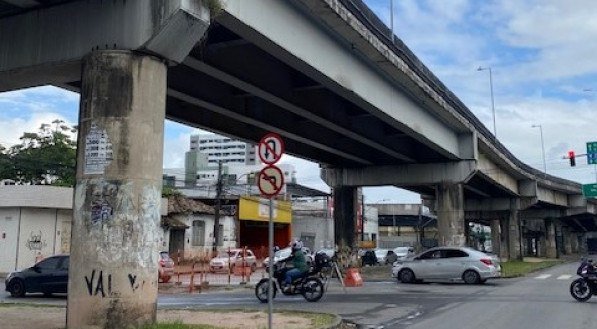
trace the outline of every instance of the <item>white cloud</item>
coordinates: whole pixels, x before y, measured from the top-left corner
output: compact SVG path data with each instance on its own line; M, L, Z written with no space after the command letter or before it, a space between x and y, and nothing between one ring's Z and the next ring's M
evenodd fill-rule
M19 118L21 117L5 119L0 121L0 144L6 146L10 146L21 143L19 139L23 134L25 132L37 132L43 123L50 123L57 119L65 121L65 123L72 126L73 122L69 122L67 118L57 113L47 112L35 112L26 118Z

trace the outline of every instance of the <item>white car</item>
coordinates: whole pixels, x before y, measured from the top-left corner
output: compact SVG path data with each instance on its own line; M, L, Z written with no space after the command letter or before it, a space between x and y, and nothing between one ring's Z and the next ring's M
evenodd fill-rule
M274 262L277 262L283 259L290 257L291 253L291 247L287 247L279 250L274 253ZM308 247L303 247L302 250L305 255L307 264L310 264L313 260L313 256L310 251ZM266 257L263 262L263 266L267 269L269 265L269 257Z
M374 250L375 255L377 259L377 263L380 265L386 264L386 258L388 254L389 249L381 249L379 248Z
M214 258L210 260L210 272L226 272L230 269L231 272L235 266L242 266L243 261L254 272L257 266L256 258L252 251L247 248L243 258L243 249L230 249L230 251L220 251L218 255Z
M479 251L466 247L436 247L428 250L414 257L395 262L392 268L392 276L402 283L411 283L417 281L461 280L468 284L484 283L488 279L501 277L501 267L497 258L491 256Z
M397 247L393 249L393 251L396 256L396 260L404 260L407 258L414 256L414 249L411 247Z

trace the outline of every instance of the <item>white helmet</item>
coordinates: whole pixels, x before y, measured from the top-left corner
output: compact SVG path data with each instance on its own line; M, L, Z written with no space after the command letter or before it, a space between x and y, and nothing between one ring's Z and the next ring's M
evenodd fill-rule
M291 245L292 250L296 251L297 250L301 250L303 246L303 243L301 241L297 240L296 240L292 242Z

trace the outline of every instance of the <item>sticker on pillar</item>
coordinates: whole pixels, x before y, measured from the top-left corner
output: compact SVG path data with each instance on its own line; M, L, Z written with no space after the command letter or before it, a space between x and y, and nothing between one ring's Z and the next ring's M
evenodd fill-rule
M112 145L105 129L98 128L96 124L92 123L90 130L85 138L85 153L84 174L104 174L106 167L110 164L113 159Z

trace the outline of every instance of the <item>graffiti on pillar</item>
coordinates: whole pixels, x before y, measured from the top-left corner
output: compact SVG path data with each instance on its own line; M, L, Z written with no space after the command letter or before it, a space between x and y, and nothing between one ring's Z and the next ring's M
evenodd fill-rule
M131 286L132 290L135 291L139 288L139 284L140 283L136 282L137 276L132 274L128 274L129 281Z
M85 147L84 174L104 174L106 167L110 164L113 159L112 145L105 129L101 129L94 123L92 123L90 130L85 138Z
M94 296L101 295L101 297L112 296L112 275L110 274L106 275L104 280L103 271L92 270L91 276L85 276L85 281L87 286L88 292L90 296ZM96 273L98 274L96 278ZM103 281L106 280L106 282Z
M28 239L26 243L27 248L30 250L40 251L46 245L45 241L42 240L42 232L40 231L36 233L32 231L31 231Z
M103 182L92 187L91 192L91 220L92 224L104 223L111 220L114 214L114 207L113 205L119 190L118 185L108 182Z

